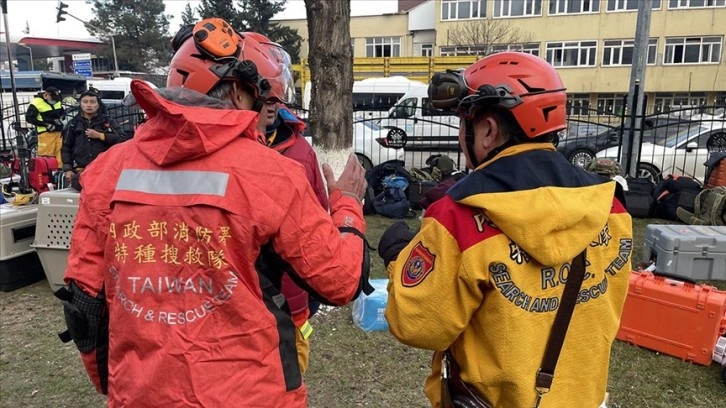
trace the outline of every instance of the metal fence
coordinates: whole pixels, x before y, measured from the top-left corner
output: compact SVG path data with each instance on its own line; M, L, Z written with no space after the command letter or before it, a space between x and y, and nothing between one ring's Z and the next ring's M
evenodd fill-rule
M16 119L13 105L3 107L0 111L2 115L2 140L0 140L0 150L7 152L15 149L17 131L25 136L28 148L34 153L37 149L37 134L31 131L33 126L25 122L25 114L32 98L23 98L19 100L18 109L20 117L20 121L19 125L15 125ZM120 101L104 101L103 106L104 111L108 116L116 121L124 132L133 137L136 128L144 119L144 113L140 110L127 107L122 105ZM65 124L79 112L79 104L63 104L66 113Z
M706 168L705 163L713 152L726 151L726 106L717 106L685 107L681 109L672 109L667 113L644 114L643 110L636 115L629 115L624 112L619 115L603 115L603 112L579 108L577 114L568 116L568 125L566 130L561 132L557 149L575 165L586 166L595 156L615 159L621 162L625 172L635 165L637 177L650 179L656 183L668 174L689 176L704 182ZM632 144L637 150L638 161L629 165L623 147ZM637 140L641 143L623 143Z
M638 120L624 112L613 114L583 107L569 110L567 129L559 133L557 150L575 165L585 167L595 156L622 159L624 140L639 139L637 169L637 177L648 178L656 182L668 174L685 175L704 181L706 163L711 153L726 151L726 105L695 107L673 109L667 114L639 114ZM420 106L395 107L390 111L375 110L355 111L353 125L353 148L364 167L370 168L388 160L403 160L407 168L423 168L430 156L438 154L448 155L462 171L465 167L465 160L458 143L459 120L456 115ZM106 105L107 112L130 136L143 120L144 112L111 102ZM14 120L12 106L2 108L4 142L0 146L14 145L14 133L10 125ZM30 100L24 100L19 106L21 117L21 128L28 129L23 118ZM67 105L68 119L77 113L78 105ZM309 113L301 109L292 110L306 121Z

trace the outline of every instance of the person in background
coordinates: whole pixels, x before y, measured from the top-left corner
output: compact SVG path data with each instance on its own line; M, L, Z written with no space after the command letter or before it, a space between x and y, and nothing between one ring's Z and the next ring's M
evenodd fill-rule
M114 145L130 139L116 122L101 110L102 103L98 93L94 88L82 93L79 100L80 108L78 114L69 121L63 132L63 142L61 153L63 164L62 168L65 180L70 183L72 176L81 172L102 153Z
M63 128L62 120L64 119L66 114L61 101L61 93L59 89L53 86L49 86L36 96L29 105L25 115L26 122L35 126L38 136L38 156L51 156L56 158L60 167L62 164L61 149L62 143L62 137L61 132Z
M286 103L292 103L294 95L294 82L286 64L289 59L283 49L264 35L249 32L244 34L253 37L265 47L271 57L279 63L280 69L287 73L278 81L271 82L271 90L262 113L266 120L265 136L267 145L287 157L301 164L305 170L308 181L313 189L323 209L328 211L328 200L324 182L320 173L317 155L303 135L305 123L286 107ZM309 361L309 338L312 333L312 326L308 319L320 307L320 302L310 295L302 288L294 282L291 273L283 273L280 279L281 291L285 296L294 322L297 328L296 341L299 362L302 374L306 371ZM281 272L270 269L279 269L286 270L290 266L275 261L276 256L271 247L266 246L263 250L257 264L259 268L274 276L278 276Z
M496 407L518 408L545 407L598 407L605 400L610 352L617 331L629 281L632 244L632 221L625 209L623 195L617 184L570 164L551 144L556 132L566 127L566 91L556 70L541 58L520 52L504 52L485 57L463 70L434 74L429 87L429 97L434 107L456 109L460 118L459 142L472 172L448 190L446 196L429 205L418 232L413 234L404 223L395 223L385 231L377 247L390 275L388 303L385 314L391 333L406 345L435 351L431 372L423 388L433 407L451 406L451 399L462 397L463 384L478 397ZM575 259L584 254L585 274L581 288L577 288L577 299L551 385L536 381L563 292ZM442 355L452 356L448 380L442 381Z
M337 181L328 165L323 166L330 199L330 215L321 206L300 165L267 147L264 142L265 119L259 117L275 78L258 74L275 71L259 43L236 32L225 20L214 18L181 28L172 41L173 54L165 89L154 90L140 80L130 84L135 101L150 119L139 127L133 138L110 149L90 164L80 176L82 187L79 210L74 225L65 278L69 288L61 293L70 337L78 348L89 376L100 392L107 393L109 407L306 407L307 396L297 358L294 325L280 291L254 266L263 245L270 244L301 281L333 305L344 305L355 298L368 280L362 265L365 224L361 202L365 186L364 170L352 154Z

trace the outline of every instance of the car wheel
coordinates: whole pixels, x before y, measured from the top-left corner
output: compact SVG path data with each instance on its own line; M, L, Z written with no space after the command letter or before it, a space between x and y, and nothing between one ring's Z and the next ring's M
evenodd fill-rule
M639 178L647 179L656 184L660 183L661 177L661 172L654 166L649 164L643 163L639 163L636 176Z
M571 153L569 157L569 161L574 165L578 167L585 168L596 156L589 150L583 149L579 149Z
M363 167L365 169L366 173L372 169L373 167L371 160L362 154L356 153L356 155L360 163Z

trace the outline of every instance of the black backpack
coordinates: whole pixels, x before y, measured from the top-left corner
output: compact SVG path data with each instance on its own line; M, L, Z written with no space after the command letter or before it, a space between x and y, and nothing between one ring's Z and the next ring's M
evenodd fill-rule
M694 206L695 198L702 189L701 184L692 178L683 176L677 177L669 175L654 188L653 196L655 203L653 216L658 218L677 221L679 219L676 213L679 206L689 212L694 212Z
M383 181L386 176L397 176L404 177L410 183L416 179L405 169L405 163L400 160L389 160L374 167L366 173L366 178L368 185L365 196L363 210L365 215L377 214L374 205L375 198L381 194L384 190Z
M394 219L413 218L417 215L411 209L410 201L408 199L406 192L409 182L404 177L398 176L386 176L382 182L383 190L374 198L373 203L376 213Z
M631 216L637 218L650 218L653 213L655 200L653 197L653 193L656 185L648 179L638 178L627 178L628 191L625 191L626 209Z

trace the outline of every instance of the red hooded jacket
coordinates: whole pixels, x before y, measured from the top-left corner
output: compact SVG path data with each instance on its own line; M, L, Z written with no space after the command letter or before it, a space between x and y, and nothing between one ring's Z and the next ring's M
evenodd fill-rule
M270 147L287 157L296 161L304 167L307 178L324 210L329 209L328 198L320 171L317 157L312 147L303 136L305 125L303 121L282 106L278 111L280 122L278 129L282 126L286 126L290 133L288 138L277 143L273 143ZM309 316L308 302L309 294L295 283L287 272L282 276L281 283L281 290L286 299L296 326L300 327L306 322Z
M87 167L80 180L83 186L78 214L75 221L65 278L93 297L105 291L109 314L108 403L110 407L214 406L255 407L306 407L306 391L298 368L293 323L264 289L268 284L253 267L261 246L269 240L275 249L314 290L334 304L345 305L357 294L361 277L362 239L352 234L341 234L337 227L349 224L365 233L361 204L335 190L330 197L331 215L322 209L299 164L262 145L256 128L256 112L183 106L166 100L142 82L133 81L131 90L149 118L132 140L111 148ZM95 350L81 355L86 369L98 389L98 372Z

